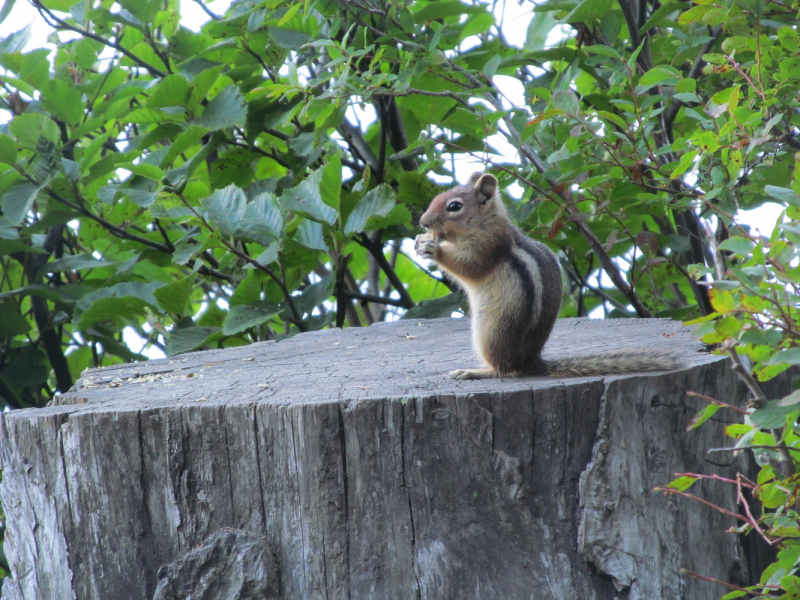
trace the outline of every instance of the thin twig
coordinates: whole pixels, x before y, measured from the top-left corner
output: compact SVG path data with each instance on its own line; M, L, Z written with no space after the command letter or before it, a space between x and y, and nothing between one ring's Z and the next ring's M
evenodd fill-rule
M57 17L38 0L31 0L32 4L39 10L45 20L51 19L59 26L53 28L59 28L69 30L77 33L83 36L94 40L117 50L132 60L140 66L148 70L152 75L163 78L167 74L151 65L125 48L117 42L113 42L82 28L76 27Z
M407 309L413 308L415 304L405 287L402 281L388 262L383 252L383 245L380 239L374 242L368 238L369 237L363 234L355 238L357 242L370 252L393 285L400 296L402 303L400 306Z
M200 6L200 7L208 16L214 20L219 20L222 18L210 11L203 0L194 0L194 2Z
M780 451L782 447L773 445L750 445L742 447L730 447L712 448L708 450L709 453L714 452L735 452L753 448L760 449L767 449L771 450ZM786 450L796 452L800 452L800 448L795 448L790 446L786 446Z
M371 92L370 95L375 96L383 96L398 97L414 95L419 95L437 97L448 97L455 100L471 110L474 108L465 100L453 92L446 91L438 92L410 88L400 92L396 92L389 90L384 90Z
M697 393L692 391L688 391L686 395L693 397L698 397L707 401L714 404L731 409L742 414L748 414L747 411L738 407L702 394Z
M346 298L358 300L365 302L369 302L400 307L404 307L404 304L402 300L392 298L384 296L380 296L372 294L357 293L349 290L344 290L343 294Z
M698 579L721 585L730 589L746 592L751 595L763 597L771 597L773 594L768 594L749 590L749 589L716 579L717 578L703 576L687 570L683 568L680 571Z
M680 491L675 489L665 488L655 488L655 491L660 491L672 495L678 495L698 502L722 513L744 522L750 524L749 520L745 517L739 514L735 513L689 493Z

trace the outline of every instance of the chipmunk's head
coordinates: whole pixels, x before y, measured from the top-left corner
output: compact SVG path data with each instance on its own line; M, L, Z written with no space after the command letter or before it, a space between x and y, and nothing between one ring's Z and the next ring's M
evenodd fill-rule
M477 229L484 229L493 222L507 219L506 212L497 192L498 182L494 175L477 172L472 174L467 184L460 186L436 196L420 220L420 225L433 233L438 239L453 239Z

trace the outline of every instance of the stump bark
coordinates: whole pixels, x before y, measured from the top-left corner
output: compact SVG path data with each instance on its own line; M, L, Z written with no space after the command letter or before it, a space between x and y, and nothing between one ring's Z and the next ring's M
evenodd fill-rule
M674 372L595 378L456 381L444 377L450 369L475 366L466 319L385 323L363 329L330 330L299 335L290 339L88 371L56 407L2 413L0 420L3 477L0 495L7 516L6 553L13 572L1 588L4 600L225 598L336 599L717 599L725 589L680 573L681 568L726 581L753 583L763 566L764 552L748 540L724 531L735 522L705 506L652 491L685 470L733 476L748 465L707 461L707 449L726 445L720 421L686 433L687 421L705 404L685 394L691 390L741 406L747 393L723 360L707 353L682 325L667 320L559 320L544 354L549 358L631 348L670 347L682 357L686 366ZM735 489L703 481L692 490L708 500L735 512ZM776 395L790 386L781 378L771 381Z

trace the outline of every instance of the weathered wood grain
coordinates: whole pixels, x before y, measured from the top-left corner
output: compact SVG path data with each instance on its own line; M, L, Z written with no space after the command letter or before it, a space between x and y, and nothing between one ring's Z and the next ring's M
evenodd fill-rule
M680 567L725 580L752 581L761 565L759 550L724 531L734 523L708 508L652 492L680 470L734 474L738 465L708 464L705 450L726 444L718 423L687 433L684 428L700 403L685 394L690 390L740 404L747 394L723 360L706 353L681 325L664 320L559 321L545 353L552 357L656 346L674 349L686 365L676 372L598 378L455 381L443 376L448 370L476 365L465 320L409 321L300 335L286 341L189 354L172 359L88 371L57 406L0 414L1 496L8 520L6 552L13 570L2 591L3 599L163 599L214 594L200 579L219 555L217 571L234 598L300 598L402 599L497 598L509 599L718 598L722 590L679 573ZM702 496L735 511L733 489L697 483ZM248 565L246 577L237 578L235 564ZM780 378L772 383L775 394L789 385Z

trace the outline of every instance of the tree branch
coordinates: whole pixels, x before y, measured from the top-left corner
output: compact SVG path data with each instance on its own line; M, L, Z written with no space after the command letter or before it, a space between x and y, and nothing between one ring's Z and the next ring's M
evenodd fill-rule
M400 307L405 307L404 301L388 297L369 294L358 293L347 290L345 290L343 295L347 298L367 302Z
M354 238L357 242L370 252L387 276L400 296L402 304L398 305L408 309L413 308L415 304L402 282L386 259L383 253L383 245L379 237L374 243L364 234Z
M369 167L371 171L377 173L379 169L379 165L378 160L363 137L359 128L353 125L345 118L341 123L337 129L342 136L356 151L359 156Z
M157 250L166 254L170 254L169 250L166 246L128 232L92 213L81 204L70 202L48 187L42 189L53 199L67 206L102 225L107 231L116 237L140 243L152 249ZM35 180L23 171L22 173L31 184L38 185Z
M716 43L722 31L722 26L717 26L711 32L712 39L707 42L703 47L696 58L694 63L686 78L695 79L698 77L706 63L702 57L710 52ZM664 113L664 121L665 133L670 143L674 141L674 137L672 131L674 121L679 111L680 107L684 105L682 101L675 99Z
M30 301L33 314L39 333L39 339L45 351L56 378L56 386L59 391L66 392L72 387L73 382L69 367L61 343L61 336L53 327L50 311L47 304L47 300L41 296L31 295ZM47 261L59 243L66 225L61 225L49 228L43 246L46 253L42 254L22 253L22 257L18 258L24 269L29 285L34 285L40 282L39 270Z
M395 92L390 90L370 92L372 96L389 97L399 97L415 95L419 95L435 97L445 97L453 99L472 111L473 107L468 102L453 92L446 91L438 92L410 88L401 92Z
M149 64L123 47L117 42L113 42L89 31L72 25L54 15L51 11L42 4L40 0L30 0L34 7L38 9L43 18L47 21L48 18L55 22L58 26L52 26L56 29L66 29L77 33L83 36L94 40L117 50L132 60L138 65L146 69L151 75L162 78L167 74Z
M202 10L213 20L219 20L222 18L210 11L203 0L194 0L195 3L199 5Z

